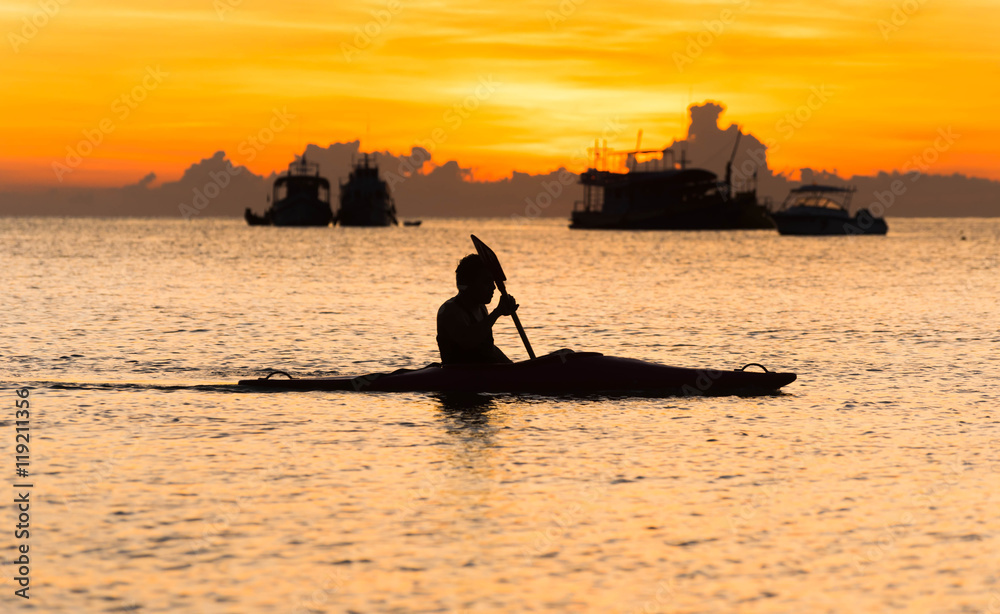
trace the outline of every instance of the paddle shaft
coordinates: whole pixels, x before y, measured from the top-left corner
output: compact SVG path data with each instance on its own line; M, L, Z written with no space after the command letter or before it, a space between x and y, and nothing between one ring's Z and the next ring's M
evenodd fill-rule
M525 347L530 359L536 358L525 331L520 321L516 312L513 312L511 317L525 346ZM507 294L505 287L505 285L502 280L496 281L497 287L502 296Z

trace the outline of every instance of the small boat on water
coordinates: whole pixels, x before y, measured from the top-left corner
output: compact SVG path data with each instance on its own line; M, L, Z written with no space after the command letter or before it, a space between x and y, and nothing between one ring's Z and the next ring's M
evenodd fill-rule
M284 372L273 372L266 377L238 381L239 385L261 389L284 390L374 392L526 393L552 395L606 394L656 396L693 395L736 395L771 394L796 380L797 374L747 370L751 365L731 371L674 367L632 359L606 356L595 352L577 352L562 350L541 357L509 364L461 365L432 365L419 369L401 369L391 373L325 378L293 378Z
M738 134L731 157L726 166L726 180L720 181L715 173L707 170L687 167L688 160L682 155L680 161L674 161L673 149L655 150L641 150L599 153L595 145L594 166L579 176L584 189L583 200L575 203L571 218L570 229L720 230L747 229L772 229L774 225L765 207L757 202L755 181L736 188L732 181L732 166L740 139ZM607 169L609 158L625 155L628 172L613 172ZM661 158L640 162L638 157L659 154ZM604 163L605 169L600 170L600 158Z
M823 236L836 235L886 235L888 228L884 218L874 216L865 208L858 209L852 217L849 211L850 201L856 188L811 184L792 189L784 202L771 215L781 235Z
M379 227L398 225L395 204L386 181L380 177L377 164L369 161L369 154L365 153L361 161L355 164L347 182L340 185L340 205L335 217L335 223L344 226L370 226Z
M320 176L318 164L308 162L304 156L290 164L287 173L278 177L274 182L272 194L269 198L273 205L262 215L255 214L250 208L246 209L244 217L249 225L298 226L327 226L334 220L330 203L330 185L328 180Z

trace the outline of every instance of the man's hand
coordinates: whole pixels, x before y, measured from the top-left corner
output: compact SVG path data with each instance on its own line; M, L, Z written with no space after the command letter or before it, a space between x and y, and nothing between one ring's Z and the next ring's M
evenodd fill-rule
M500 316L508 316L513 315L519 306L513 296L505 294L500 297L496 311Z

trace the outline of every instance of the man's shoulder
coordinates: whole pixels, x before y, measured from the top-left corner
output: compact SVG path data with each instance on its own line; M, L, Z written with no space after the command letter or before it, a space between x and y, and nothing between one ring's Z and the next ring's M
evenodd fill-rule
M455 317L464 315L465 311L462 307L458 300L458 296L453 296L447 300L439 307L438 313L438 317L447 316Z

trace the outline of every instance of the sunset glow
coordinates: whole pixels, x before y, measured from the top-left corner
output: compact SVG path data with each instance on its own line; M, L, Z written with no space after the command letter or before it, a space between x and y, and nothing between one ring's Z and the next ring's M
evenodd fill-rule
M219 150L259 174L283 169L306 145L361 140L363 149L407 153L415 144L431 149L435 163L456 160L479 178L500 178L514 171L546 172L564 165L579 171L579 160L596 138L606 137L611 147L630 148L642 128L644 147L660 147L686 135L685 107L708 99L727 106L723 119L777 146L770 154L771 168L792 173L803 167L838 171L843 176L898 169L933 144L943 129L957 137L929 168L931 173L964 173L1000 180L1000 121L997 114L1000 9L997 4L971 0L800 3L745 0L715 3L577 0L489 3L382 0L360 3L250 0L149 1L140 6L124 0L0 2L4 38L0 74L5 94L0 99L0 185L123 185L155 172L158 181L178 178L189 165Z

